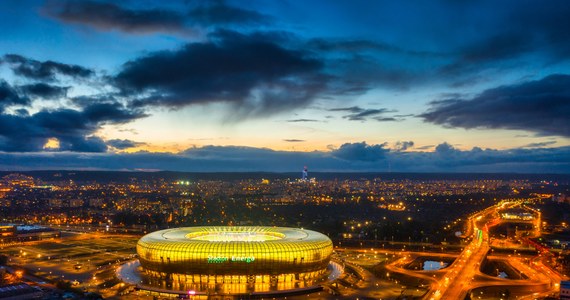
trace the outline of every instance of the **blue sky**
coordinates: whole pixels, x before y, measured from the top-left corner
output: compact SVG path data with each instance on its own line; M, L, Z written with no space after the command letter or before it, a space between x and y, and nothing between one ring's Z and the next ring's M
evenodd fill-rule
M68 0L24 1L0 1L0 21L4 32L0 44L0 168L11 170L34 169L88 169L210 171L295 171L308 164L312 170L331 171L508 172L570 173L570 31L570 5L565 1L385 1L72 1Z

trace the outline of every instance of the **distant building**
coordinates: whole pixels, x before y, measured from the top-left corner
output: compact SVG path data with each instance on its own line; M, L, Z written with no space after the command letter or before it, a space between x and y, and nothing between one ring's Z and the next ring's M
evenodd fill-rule
M82 199L70 199L69 202L69 207L70 207L74 208L81 207L84 205L84 200Z
M18 283L14 284L5 285L0 287L0 299L7 300L12 300L37 299L41 298L44 294L41 289L31 286L25 283Z
M103 207L105 203L103 199L99 198L94 198L96 199L89 199L88 202L89 207L94 207L99 208Z
M302 180L306 181L307 179L308 181L308 170L307 166L305 166L302 173Z
M561 193L557 195L555 195L554 194L553 199L555 202L564 203L570 203L570 196Z
M0 179L0 183L4 186L13 188L22 187L33 187L36 185L33 177L28 176L20 174L10 174L5 176Z
M64 207L64 203L63 199L55 198L57 199L50 199L49 198L48 203L50 207L55 207L59 208Z
M508 209L510 210L506 210L501 213L501 218L505 220L521 220L525 221L534 220L536 216L532 213L523 209Z
M32 225L13 225L9 224L7 225L0 225L0 243L7 243L22 242L36 240L40 240L52 238L57 238L61 236L61 232L57 230L47 227Z
M560 286L560 299L570 299L570 281L561 281Z
M9 207L13 204L12 203L11 199L3 199L4 196L2 191L0 191L0 207Z
M53 199L49 199L48 202L49 206L53 207L62 208L66 207L75 208L81 207L85 204L83 199L63 199L55 198Z
M5 225L1 226L0 227L0 236L3 237L15 236L16 234L16 226L6 225L8 226Z

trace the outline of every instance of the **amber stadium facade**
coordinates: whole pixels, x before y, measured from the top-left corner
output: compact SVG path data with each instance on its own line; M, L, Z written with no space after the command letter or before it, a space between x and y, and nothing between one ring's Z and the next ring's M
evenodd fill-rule
M233 227L216 226L214 227L192 227L169 229L155 232L142 236L137 245L137 252L142 269L148 282L180 290L214 291L226 294L232 294L304 288L314 285L326 275L333 248L331 240L323 234L310 230L279 227L237 226Z

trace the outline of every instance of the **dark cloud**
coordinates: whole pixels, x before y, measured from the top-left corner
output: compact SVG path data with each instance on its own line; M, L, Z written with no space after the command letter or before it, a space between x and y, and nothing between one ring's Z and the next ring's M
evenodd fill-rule
M91 70L77 65L65 64L48 60L43 62L31 59L15 54L8 54L3 57L2 62L8 64L15 74L26 78L45 81L52 81L56 79L56 75L63 75L75 78L88 78L95 73Z
M22 85L17 88L21 89L26 95L33 97L37 97L45 99L57 99L66 97L69 87L65 87L52 85L44 83L36 83L34 84Z
M146 145L146 143L140 142L136 142L131 140L125 139L110 139L112 140L107 140L106 143L107 145L119 150L123 150L125 149L132 148L144 145Z
M379 114L383 114L389 111L388 109L383 108L381 109L366 109L358 113L343 116L343 118L347 118L348 120L357 121L362 121L366 119L368 117L375 117L379 115Z
M395 145L395 150L398 151L405 151L409 149L414 147L414 142L412 141L397 141Z
M81 24L90 26L100 30L119 30L131 33L174 32L185 32L189 30L185 24L186 16L182 13L176 11L157 9L136 10L121 7L113 3L109 3L94 1L70 1L61 0L59 1L48 1L44 7L43 12L49 16L67 23Z
M327 111L340 112L349 112L351 113L342 117L352 121L364 121L370 118L374 119L378 121L396 121L396 119L392 117L386 117L378 116L389 112L393 112L395 111L384 108L378 109L366 109L356 106L351 107L337 108L330 109Z
M107 146L104 141L100 138L95 136L89 136L87 137L71 137L64 139L62 145L62 140L60 140L60 146L59 150L78 152L103 152L107 151Z
M319 120L313 119L293 119L291 120L287 120L287 122L293 122L291 123L302 122L320 122Z
M331 95L360 95L379 87L398 90L405 90L417 85L435 81L433 74L433 67L425 68L426 65L440 66L440 60L447 61L454 54L446 54L429 51L406 49L397 45L374 40L358 39L314 38L301 42L303 49L309 49L327 58L325 62L326 68L335 79L335 85L331 87Z
M41 11L46 15L66 23L86 25L101 30L118 30L130 33L152 33L159 32L188 34L197 30L193 27L244 26L255 26L266 25L273 21L271 17L261 13L228 5L224 1L208 2L189 8L187 12L185 7L178 10L153 8L147 9L135 9L124 7L108 1L90 1L52 0L47 2Z
M118 124L128 122L145 116L142 112L130 110L118 103L102 103L87 106L82 110L63 109L51 110L43 110L32 115L26 114L11 115L7 114L0 114L0 151L19 152L42 151L44 146L49 139L56 139L59 143L58 151L97 152L106 151L107 147L103 140L93 135L103 124Z
M455 149L452 145L446 142L440 144L435 147L435 153L438 154L445 156L447 155L451 155L455 153L459 152L459 150Z
M431 149L435 147L435 145L423 145L425 146L415 147L415 149L420 150L427 150Z
M536 5L531 0L517 9L509 16L508 21L520 32L524 32L527 39L532 39L537 50L546 50L559 59L567 60L570 53L570 32L565 29L570 28L570 20L567 15L570 15L570 7L565 1L549 1L541 5Z
M87 95L83 95L72 97L71 100L74 104L80 107L87 107L94 104L109 104L113 105L119 103L119 101L114 94L108 93L103 93L101 94Z
M570 6L562 1L551 1L545 5L538 7L530 1L508 1L500 4L490 1L479 1L466 4L456 3L454 8L439 3L426 5L427 11L439 7L430 13L423 12L408 21L416 24L419 31L409 32L403 28L396 28L394 32L407 33L401 42L394 43L389 32L377 35L377 40L362 38L313 38L304 42L305 47L327 57L326 66L339 81L350 80L345 89L340 85L334 86L347 95L351 89L358 95L379 87L390 89L406 90L423 85L436 85L443 84L453 87L469 87L475 84L492 80L492 76L504 76L506 72L511 72L519 69L521 65L527 66L525 70L537 70L568 62L570 55L570 31L565 29L570 27ZM409 7L398 7L399 12L414 13L409 11ZM428 15L440 21L434 22L424 18ZM481 15L485 15L485 22L481 22ZM362 10L357 4L354 10ZM418 33L426 29L423 35Z
M304 52L286 49L265 38L226 31L220 31L215 34L210 42L188 44L178 50L156 52L126 63L115 79L116 85L121 88L124 94L133 96L144 95L133 102L134 106L156 105L176 108L198 103L221 102L233 103L240 108L237 113L243 115L269 113L302 106L309 103L324 89L325 77L319 73L323 63Z
M264 25L269 23L272 18L268 16L255 11L243 9L231 6L229 6L222 2L213 2L205 5L201 5L190 10L188 15L190 18L190 22L206 26L221 25Z
M490 62L507 59L515 55L529 51L531 47L528 37L517 32L510 32L490 37L479 43L474 44L473 47L465 48L460 51L461 55L461 63L470 64Z
M399 52L404 52L401 48L390 44L378 42L370 40L334 40L319 38L315 38L307 41L307 46L314 49L318 51L346 51L350 52L372 50L376 51Z
M83 114L88 121L99 124L103 123L122 124L127 123L133 120L148 116L141 111L136 109L127 109L121 104L116 102L114 103L97 103L84 107Z
M386 144L368 145L365 141L360 143L346 143L340 146L338 149L331 151L331 154L335 157L350 161L375 161L383 159L389 150L385 148Z
M499 128L532 131L542 135L557 135L570 137L570 124L567 119L570 114L570 75L551 75L540 80L489 89L470 99L461 98L432 102L432 109L420 115L425 121L452 127L471 128Z
M499 172L504 173L517 172L540 173L567 173L570 168L570 147L550 148L518 149L497 150L493 149L482 149L478 147L465 151L459 150L447 143L442 143L436 147L435 152L405 152L406 157L394 155L390 157L393 168L398 169L406 168L421 171L470 172Z
M0 169L10 170L21 169L91 169L124 170L148 169L163 170L207 172L240 171L255 171L296 172L305 165L309 165L314 172L355 172L359 171L374 172L396 171L401 172L456 172L545 173L570 173L570 147L496 150L476 148L466 151L454 149L448 145L439 148L452 151L434 152L394 152L384 149L383 145L364 146L381 148L370 151L373 159L350 159L335 157L333 152L316 151L310 152L280 151L258 148L230 146L210 146L191 148L178 154L141 152L135 153L94 153L90 154L66 152L62 153L12 153L0 152Z
M268 149L230 146L226 147L212 146L207 146L199 148L191 148L179 154L142 152L134 153L108 153L88 154L60 153L48 155L33 153L26 154L0 153L0 169L22 169L31 166L41 166L45 169L76 169L83 168L116 170L121 169L151 169L203 171L229 170L234 171L258 171L267 170L282 171L289 168L295 170L302 168L304 164L317 165L324 169L332 170L337 163L344 164L346 168L351 168L348 163L325 157L320 153L310 153L283 151L275 151ZM51 160L47 157L51 156Z
M531 1L512 3L505 2L497 9L501 11L493 16L500 19L492 21L496 25L481 31L480 35L465 41L463 46L458 47L455 51L456 55L450 55L452 62L441 68L441 73L448 76L467 75L475 75L484 70L492 70L513 68L518 66L522 63L530 65L537 64L548 65L555 61L567 61L570 53L570 32L565 29L570 27L570 19L566 16L570 15L570 6L562 1L553 1L537 6ZM473 83L473 77L456 82L460 85Z
M517 58L521 54L531 51L535 44L529 39L528 35L517 32L509 32L486 38L482 41L473 44L458 50L459 55L454 62L445 66L441 70L442 73L451 76L458 74L473 73L484 68L497 67L497 62L505 62L511 59ZM455 83L460 85L464 83Z
M557 143L557 141L547 141L543 142L540 142L530 143L521 147L522 148L539 148L543 147L550 146Z
M346 107L327 109L330 111L337 112L339 111L344 112L359 113L365 110L366 109L361 108L357 106L354 106L350 107Z
M0 113L4 111L4 109L10 106L15 105L20 105L25 106L30 104L30 100L28 97L22 96L18 93L18 91L5 81L0 79Z
M20 109L16 109L14 110L14 114L18 116L29 116L29 113L27 109L21 108Z
M373 52L383 52L405 54L419 56L432 56L436 57L444 55L443 54L427 51L407 50L392 44L370 40L360 39L349 39L339 40L319 38L315 38L307 41L306 46L317 51L339 51L349 53L360 53L372 51Z
M435 152L421 152L408 158L410 163L424 164L423 168L437 168L454 172L459 171L469 171L498 172L506 173L513 172L528 172L532 173L539 172L561 172L562 170L570 168L569 157L570 159L570 147L522 149L521 148L504 150L486 149L475 147L471 150L463 151L458 149L447 143L442 143L436 147ZM534 165L538 168L532 171L532 165ZM403 162L399 162L394 166L399 167L397 166Z
M400 121L400 120L393 117L374 117L373 119L380 122L391 122Z
M304 142L307 140L297 139L285 139L282 141L289 142L294 142L292 143L300 142Z

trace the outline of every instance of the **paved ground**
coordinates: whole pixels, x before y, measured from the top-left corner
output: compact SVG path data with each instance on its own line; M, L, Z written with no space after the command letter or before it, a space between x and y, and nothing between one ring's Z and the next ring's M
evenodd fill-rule
M60 239L46 240L34 242L29 242L24 245L16 245L0 249L0 253L10 256L9 265L16 269L22 269L26 273L35 275L39 282L44 281L70 280L79 289L98 292L105 290L103 283L112 284L113 273L114 267L133 257L138 236L113 235L101 233L87 233L83 234L68 234Z

